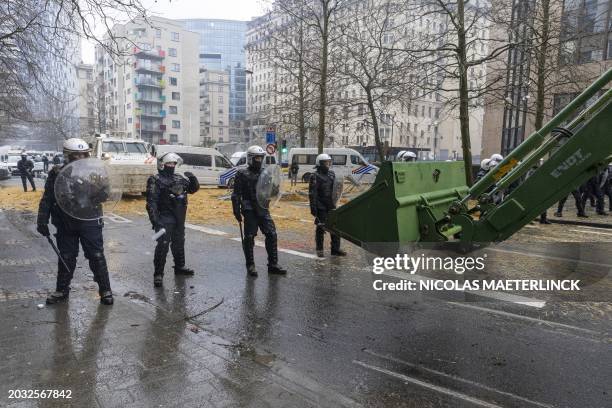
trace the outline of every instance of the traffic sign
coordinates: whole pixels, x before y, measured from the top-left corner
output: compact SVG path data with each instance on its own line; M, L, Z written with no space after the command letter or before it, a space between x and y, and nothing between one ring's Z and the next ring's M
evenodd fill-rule
M275 153L276 151L276 145L271 143L269 144L268 144L266 148L266 152L271 155Z
M276 144L276 134L274 128L268 128L266 132L266 143L269 144Z

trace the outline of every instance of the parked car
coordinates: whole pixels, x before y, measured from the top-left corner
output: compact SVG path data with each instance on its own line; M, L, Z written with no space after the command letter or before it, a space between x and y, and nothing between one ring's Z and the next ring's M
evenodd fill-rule
M332 169L336 175L344 177L351 176L358 182L371 183L373 182L378 171L378 167L367 162L360 153L353 149L347 148L324 148L323 152L329 154L332 159ZM299 167L298 174L298 179L304 182L308 182L312 173L316 170L314 168L318 149L316 148L292 148L289 152L288 161L290 164L297 163Z
M178 171L183 172L188 171L194 173L201 185L220 185L220 181L221 175L232 169L234 165L224 155L215 149L202 147L177 145L155 145L156 157L160 157L163 153L170 152L177 153L183 160L183 164Z

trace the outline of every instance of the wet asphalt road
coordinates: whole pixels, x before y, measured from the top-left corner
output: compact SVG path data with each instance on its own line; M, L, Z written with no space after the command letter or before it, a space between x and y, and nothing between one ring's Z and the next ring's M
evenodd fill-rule
M346 244L350 257L316 260L302 254L281 253L281 263L290 271L287 277L266 276L264 248L256 248L256 261L261 275L256 279L246 278L237 228L233 226L203 230L187 229L187 264L197 270L194 278L173 277L171 256L167 263L164 289L152 288L152 231L145 219L116 217L106 222L105 247L117 302L112 312L102 312L97 308L94 287L84 260L80 259L69 311L56 320L72 322L84 331L107 320L120 320L133 313L165 329L144 331L137 325L123 324L120 331L131 343L120 356L123 361L137 360L138 365L146 367L181 348L186 361L169 366L173 376L166 378L162 369L159 379L166 393L180 393L187 372L198 373L199 364L212 358L204 350L184 351L183 340L209 351L214 347L224 358L218 376L234 376L249 386L228 394L221 403L185 402L176 406L265 406L522 407L612 407L612 323L608 307L594 313L549 302L545 306L536 308L510 302L476 302L448 301L416 293L375 292L372 288L372 277L361 249ZM16 310L18 300L9 300L9 294L32 296L31 304L38 302L36 293L54 285L54 255L34 231L33 216L6 212L0 216L1 254L4 259L30 259L29 265L1 265L0 286L5 293L7 310ZM41 349L63 349L61 330L38 340ZM254 379L262 377L283 391L262 399ZM104 331L86 343L92 352L108 343ZM128 370L123 380L129 383L143 380ZM23 376L11 377L14 383L29 377L45 382L27 371ZM242 369L240 376L234 373L233 361ZM216 385L225 391L231 386L222 381ZM190 392L204 394L214 392L205 388ZM53 378L54 369L49 367L45 378ZM148 387L137 400L147 400ZM11 361L13 370L20 370L17 360ZM98 399L94 402L100 406L111 406ZM6 325L15 314L6 313ZM96 389L98 376L90 379ZM47 307L44 313L59 313ZM186 322L183 317L199 315Z

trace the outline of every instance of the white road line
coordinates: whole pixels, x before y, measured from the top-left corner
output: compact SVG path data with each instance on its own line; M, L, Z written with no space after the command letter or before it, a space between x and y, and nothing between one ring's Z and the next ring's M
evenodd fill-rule
M588 329L552 321L535 318L504 311L500 310L487 308L465 303L449 301L448 303L454 305L487 313L494 314L516 319L527 321L534 323L548 325L548 326L561 328L574 330L602 337L603 333Z
M487 386L483 384L450 374L428 368L418 364L413 364L394 357L389 355L379 353L366 349L365 348L364 352L373 356L381 358L423 371L455 380L456 381L468 384L492 392L502 395L534 405L545 408L550 408L553 406L528 399L512 393L503 391Z
M540 309L546 305L546 302L541 300L503 292L481 291L474 291L466 290L462 292L503 301L523 305ZM382 275L384 275L400 279L404 279L416 282L423 280L440 281L440 279L431 278L415 274L404 273L390 270L383 273Z
M599 227L587 226L579 225L575 227L579 229L586 229L601 230L608 231L611 229L609 228Z
M487 247L484 251L489 251L505 253L530 257L548 259L552 260L565 261L575 263L580 263L595 266L612 268L612 264L610 264L595 262L569 258L553 256L546 255L533 253L529 253L515 250L503 249L499 248Z
M326 258L320 258L315 255L302 252L283 248L278 248L278 251L301 257L317 260L323 260ZM262 241L256 240L255 245L259 247L265 248L265 243ZM239 242L241 242L241 238L235 237L237 238L231 238L231 240Z
M103 216L103 218L105 218L115 223L132 223L132 221L126 218L113 213L107 213L109 214Z
M609 236L612 236L612 233L608 232L602 232L587 230L571 229L568 231L574 232L592 234Z
M493 408L501 408L499 405L488 402L447 388L428 383L424 381L413 378L400 373L395 372L379 367L368 364L357 360L353 360L353 363L368 369L394 377L406 382L407 382L456 398L482 407Z
M219 236L224 236L228 235L226 232L205 227L187 223L186 222L185 227L190 229L199 231L207 234Z

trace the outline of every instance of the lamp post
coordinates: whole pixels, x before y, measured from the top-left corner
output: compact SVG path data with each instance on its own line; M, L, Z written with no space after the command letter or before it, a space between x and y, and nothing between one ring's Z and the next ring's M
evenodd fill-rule
M248 107L249 105L252 111L252 103L251 105L250 100L252 97L252 91L251 93L252 85L253 71L246 69L244 70L245 74L250 76L249 77L248 87L249 91L249 97L247 100ZM248 121L248 131L247 144L249 144L251 140L252 136L252 120L251 118L252 112L250 112L247 113Z

